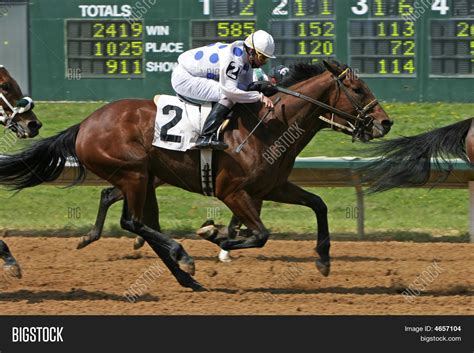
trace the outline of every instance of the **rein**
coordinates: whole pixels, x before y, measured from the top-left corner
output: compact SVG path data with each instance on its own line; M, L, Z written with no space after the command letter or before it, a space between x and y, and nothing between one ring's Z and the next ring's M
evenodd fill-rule
M0 105L0 122L5 124L6 125L13 120L14 117L17 113L17 109L14 108L10 103L6 97L1 93L0 94L0 98L8 107L12 112L10 116L7 112L3 107L4 106Z
M341 89L349 100L356 111L358 116L353 115L338 109L301 93L286 88L275 86L278 91L304 100L322 108L332 113L331 120L321 116L318 118L331 125L350 132L353 134L353 140L360 137L362 134L364 129L370 126L373 122L374 118L367 114L369 111L380 103L375 99L362 108L349 92L342 82L345 78L350 69L348 68L338 76L334 76L338 91ZM334 115L337 115L346 120L350 127L334 122ZM351 120L355 121L355 124L351 124Z
M298 98L302 99L320 107L328 111L338 115L346 119L363 120L358 117L338 109L305 95L298 92L294 91L281 87L277 86L278 91Z

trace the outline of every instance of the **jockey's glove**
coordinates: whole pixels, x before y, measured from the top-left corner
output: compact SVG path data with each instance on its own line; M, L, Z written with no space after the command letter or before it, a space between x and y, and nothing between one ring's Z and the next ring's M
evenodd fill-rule
M269 97L277 93L278 89L268 81L256 81L252 83L247 87L247 91L257 91L262 93L266 96Z

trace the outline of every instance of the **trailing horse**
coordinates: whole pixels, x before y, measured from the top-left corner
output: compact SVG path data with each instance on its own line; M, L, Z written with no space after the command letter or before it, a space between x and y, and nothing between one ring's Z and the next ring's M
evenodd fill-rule
M11 277L18 278L18 279L22 277L22 272L20 267L18 263L11 253L7 245L4 241L0 240L0 257L4 262L4 269L6 276Z
M30 98L24 96L17 82L1 64L0 66L0 124L5 126L6 129L10 130L16 134L16 138L31 138L37 136L42 125L32 110L34 104ZM0 257L5 263L4 268L8 274L14 277L21 278L21 269L4 241L0 241ZM11 138L6 134L0 142L0 156L8 150L14 142L15 138Z
M233 223L243 223L247 229L232 237L233 228L224 234L210 230L204 237L225 250L245 249L264 246L270 234L259 217L263 200L302 205L311 208L315 213L318 227L316 250L320 258L316 260L317 269L324 275L328 275L330 268L330 239L326 205L320 197L304 190L288 181L296 157L320 129L329 127L363 141L384 136L393 124L365 83L353 75L349 68L336 62L323 65L297 65L291 71L274 98L281 97L281 101L261 127L249 138L246 147L239 154L234 150L248 135L267 111L260 103L235 106L233 118L223 134L223 139L230 146L227 150L214 152L215 195L233 212ZM156 106L152 100L127 99L108 104L92 114L79 125L74 126L45 142L40 142L19 153L0 160L0 183L16 190L37 185L56 176L63 167L66 156L76 161L79 169L77 182L83 176L86 169L111 183L124 197L121 227L142 237L160 257L182 286L199 290L203 287L192 278L194 271L194 262L181 245L161 232L158 217L159 213L155 190L156 180L196 193L202 193L199 150L180 152L153 147ZM291 128L297 128L300 133L299 138L283 147L276 142ZM268 152L274 157L270 161Z

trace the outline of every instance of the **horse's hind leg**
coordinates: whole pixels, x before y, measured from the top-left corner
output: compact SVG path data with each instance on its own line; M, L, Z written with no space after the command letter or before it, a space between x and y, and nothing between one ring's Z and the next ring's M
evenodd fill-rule
M123 195L121 191L115 187L103 189L101 193L101 198L99 206L99 209L94 228L92 229L86 237L81 238L81 241L78 246L78 249L82 248L95 241L99 239L101 235L109 207L115 203L123 199ZM136 236L134 243L134 250L140 249L144 245L145 241L141 236ZM154 186L155 188L164 183L157 178L154 178ZM157 229L157 230L161 232L161 229ZM158 218L157 220L159 225Z
M151 224L158 221L158 210L153 183L148 182L149 178L139 174L131 172L123 175L120 181L123 185L122 190L125 196L123 211L121 222L122 228L138 235L142 236L145 240L163 261L173 274L179 283L184 287L192 288L194 290L201 290L204 288L190 276L194 273L194 261L186 252L182 246L172 239L158 231L145 224L143 220L146 219ZM146 212L146 216L143 214L145 205L152 210ZM154 223L154 227L158 227L158 223ZM151 220L154 216L155 221Z
M20 267L16 260L11 253L6 243L1 240L0 241L0 258L5 262L4 267L5 272L10 276L17 278L21 278L22 276L21 268Z
M123 194L118 188L114 187L110 187L102 190L101 195L98 212L95 224L92 230L85 236L81 237L79 242L76 249L81 249L96 241L100 239L103 229L108 210L113 204L123 199ZM144 245L145 240L141 236L136 236L134 243L134 249L136 250L140 248Z
M144 246L145 240L141 236L137 236L134 242L134 249L137 250ZM155 194L156 208L157 206L156 218L157 219L152 222L156 223L157 227L157 228L151 227L154 229L160 232L161 232L161 228L159 224L159 211L158 204L156 199L156 195ZM163 185L163 182L158 179L155 176L154 181L153 187L155 190L158 186ZM146 207L145 209L145 214L146 212Z
M143 223L147 226L151 228L156 231L161 232L159 221L159 209L156 194L152 185L148 190L145 205L143 219ZM200 289L200 287L196 286L197 282L195 282L189 274L180 269L180 267L176 265L176 263L171 257L169 252L165 251L159 250L159 256L181 285L185 287L190 287L196 289Z
M118 188L114 187L110 187L102 190L101 195L98 212L95 224L92 230L85 236L81 237L78 246L77 244L77 249L81 249L94 242L100 239L107 214L109 207L115 203L123 199L123 194Z

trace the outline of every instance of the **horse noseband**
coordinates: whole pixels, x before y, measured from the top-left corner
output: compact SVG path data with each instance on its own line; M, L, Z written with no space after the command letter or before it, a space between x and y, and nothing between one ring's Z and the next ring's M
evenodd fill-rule
M341 89L351 103L357 114L355 121L353 133L353 141L358 138L360 139L363 135L364 130L368 130L373 125L374 117L367 113L380 103L375 99L370 102L362 108L360 106L358 102L354 98L348 91L346 87L344 86L343 81L347 76L348 72L350 72L350 68L346 68L339 76L335 76L334 79L339 89Z

